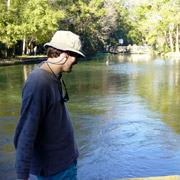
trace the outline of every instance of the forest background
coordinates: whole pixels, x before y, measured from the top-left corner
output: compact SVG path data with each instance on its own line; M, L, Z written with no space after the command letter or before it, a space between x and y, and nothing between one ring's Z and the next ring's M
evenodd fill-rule
M123 45L145 45L145 44L152 47L154 52L162 53L171 52L179 52L179 36L180 14L180 0L0 0L0 58L26 54L26 48L29 48L31 53L33 53L33 49L36 45L38 48L38 53L44 53L43 44L49 41L54 33L58 30L68 30L72 31L80 36L82 40L84 49L83 50L87 56L99 52L104 52L108 50L108 47L119 45L119 39L123 39Z

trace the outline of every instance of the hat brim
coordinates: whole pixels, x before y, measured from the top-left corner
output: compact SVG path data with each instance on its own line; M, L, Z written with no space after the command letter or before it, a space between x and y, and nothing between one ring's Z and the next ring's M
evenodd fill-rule
M52 47L59 50L65 51L69 51L74 52L78 54L78 57L83 57L84 59L85 55L81 52L72 48L67 47L62 44L60 46L59 42L58 45L50 43L46 43L45 45L44 43L44 47L46 48L49 47L47 46Z

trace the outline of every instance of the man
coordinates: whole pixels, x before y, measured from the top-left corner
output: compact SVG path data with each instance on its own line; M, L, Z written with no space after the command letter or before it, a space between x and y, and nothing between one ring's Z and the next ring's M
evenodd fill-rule
M78 152L74 136L72 123L68 112L65 103L68 99L67 91L65 86L65 96L62 90L62 85L65 85L62 79L62 72L71 72L73 65L77 63L77 57L84 57L84 55L81 51L81 43L79 36L69 31L57 31L52 38L52 40L44 45L47 50L48 59L39 65L28 77L24 85L22 95L21 115L15 131L14 139L14 143L16 150L15 166L18 180L27 180L30 174L36 175L38 180L59 180L63 179L70 180L76 180L77 168L76 161L79 153Z

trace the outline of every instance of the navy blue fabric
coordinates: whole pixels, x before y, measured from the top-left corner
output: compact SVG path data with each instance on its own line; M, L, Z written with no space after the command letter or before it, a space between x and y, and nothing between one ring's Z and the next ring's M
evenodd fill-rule
M22 179L29 177L29 173L40 176L41 175L46 176L54 174L59 172L69 167L79 155L74 137L72 122L64 102L61 102L61 97L59 92L57 79L50 73L40 68L36 68L29 76L24 85L22 95L21 115L15 131L14 139L14 143L16 150L15 166L17 174L17 178Z
M39 176L38 175L37 180L77 180L77 161L75 161L70 167L65 170L53 175L44 177L43 176Z

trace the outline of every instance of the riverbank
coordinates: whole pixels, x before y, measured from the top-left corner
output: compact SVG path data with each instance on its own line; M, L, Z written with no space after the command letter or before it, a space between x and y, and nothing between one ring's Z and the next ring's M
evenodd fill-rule
M168 52L170 53L166 53L165 56L166 58L171 59L180 59L180 51L179 53L173 52L175 53L171 52Z
M0 59L0 66L4 66L18 64L23 64L32 62L36 62L38 63L47 59L47 56L45 55L39 55L35 56L31 55L33 56L23 55L25 56L17 56L13 58L4 59ZM162 54L161 53L162 57L163 57L167 59L180 59L180 53L176 53L168 52L170 53ZM111 52L107 53L106 54L115 54ZM122 54L121 52L117 52L119 53L115 53L118 54ZM97 53L97 55L99 54L103 54L105 53ZM129 53L132 54L137 54L135 53ZM150 54L148 53L143 53L146 54Z
M35 56L28 56L24 55L26 56L19 56L12 58L4 59L0 59L0 66L12 65L17 64L21 64L28 63L33 61L34 62L38 62L36 63L43 61L47 59L47 56L43 55Z

